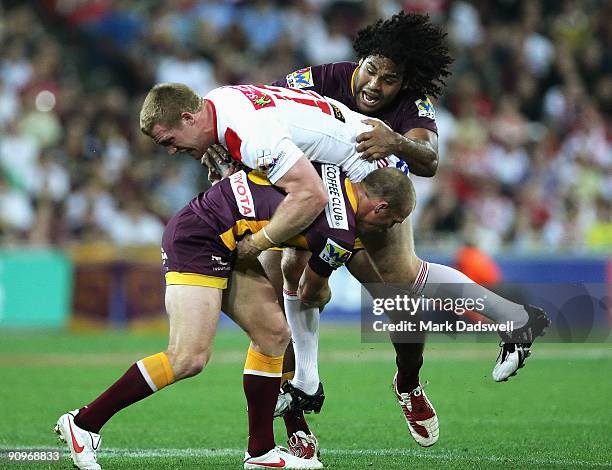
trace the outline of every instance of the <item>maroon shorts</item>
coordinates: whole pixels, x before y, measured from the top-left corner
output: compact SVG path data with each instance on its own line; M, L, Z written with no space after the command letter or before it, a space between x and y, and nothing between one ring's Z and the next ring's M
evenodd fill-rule
M225 289L234 263L234 252L227 247L220 236L219 229L196 214L188 205L181 210L171 218L165 229L162 240L162 256L163 268L167 285L195 285Z

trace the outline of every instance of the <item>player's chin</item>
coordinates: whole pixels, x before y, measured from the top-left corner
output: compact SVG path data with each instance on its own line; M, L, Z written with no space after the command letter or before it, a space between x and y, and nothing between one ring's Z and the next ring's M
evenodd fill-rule
M379 101L374 102L376 103L371 104L367 102L360 98L358 101L358 107L360 112L364 114L369 115L376 113L380 108Z

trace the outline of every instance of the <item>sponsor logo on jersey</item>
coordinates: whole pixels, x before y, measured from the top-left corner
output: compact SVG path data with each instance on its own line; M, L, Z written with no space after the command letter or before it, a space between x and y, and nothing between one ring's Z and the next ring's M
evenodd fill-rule
M306 88L314 86L313 76L311 71L311 67L305 67L307 68L300 69L286 76L287 83L289 87L294 88Z
M277 166L277 164L283 160L286 156L286 152L281 151L273 158L272 163L268 166L266 170L268 179L275 179L275 173L282 170L285 167L282 164Z
M217 265L217 266L213 267L213 271L226 271L230 270L229 261L223 261L222 257L221 256L211 255L211 261Z
M230 183L240 214L246 217L255 217L255 207L253 198L250 189L248 185L247 176L245 172L242 170L230 176Z
M263 91L253 86L247 85L238 85L231 87L240 91L246 97L250 100L256 110L261 109L267 107L274 107L275 104L271 97Z
M325 247L318 256L333 268L335 269L340 267L346 263L350 259L352 252L342 247L336 243L332 240L328 238Z
M334 117L338 120L344 123L346 122L344 117L339 107L332 103L330 103L334 113Z
M325 212L328 224L330 228L342 230L348 230L348 220L345 202L341 186L340 168L334 165L323 164L322 167L322 179L328 194L329 198L328 204L325 208Z
M277 161L285 152L281 152L277 157L272 156L271 149L256 149L256 165L258 169L265 172L273 168Z
M415 104L418 110L418 117L426 117L431 119L435 119L435 111L433 106L431 102L427 96L424 100L420 99L416 100Z

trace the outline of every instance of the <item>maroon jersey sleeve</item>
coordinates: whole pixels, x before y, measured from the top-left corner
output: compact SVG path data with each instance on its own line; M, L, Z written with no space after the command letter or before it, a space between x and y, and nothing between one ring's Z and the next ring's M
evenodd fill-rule
M323 277L330 277L333 271L347 263L351 256L354 249L354 241L355 243L354 231L352 231L352 238L349 233L341 234L334 230L322 230L315 233L310 233L306 236L310 250L312 254L309 260L308 265L314 272Z

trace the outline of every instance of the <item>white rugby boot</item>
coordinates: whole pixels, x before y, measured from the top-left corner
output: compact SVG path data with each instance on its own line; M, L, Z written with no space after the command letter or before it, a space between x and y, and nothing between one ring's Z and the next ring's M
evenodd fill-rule
M101 466L97 462L96 457L96 453L100 446L101 442L101 435L87 431L75 425L74 418L78 413L78 409L63 414L58 420L54 430L58 435L60 440L68 445L74 465L81 470L101 470Z

